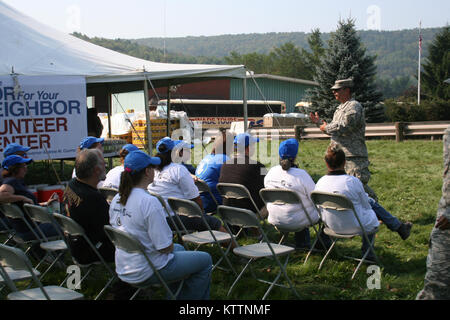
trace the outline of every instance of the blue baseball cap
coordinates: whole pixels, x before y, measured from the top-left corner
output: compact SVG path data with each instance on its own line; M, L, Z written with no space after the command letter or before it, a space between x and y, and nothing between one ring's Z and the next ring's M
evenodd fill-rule
M169 137L165 137L163 138L157 142L156 147L157 152L160 153L166 153L170 151L174 148L175 144L173 140ZM166 146L166 150L162 151L161 151L158 149L162 146Z
M129 153L135 151L139 151L139 148L136 146L132 144L127 144L123 146L122 149L124 149L128 151Z
M234 139L234 144L239 146L243 145L246 147L252 144L259 142L259 138L256 138L251 135L247 133L240 133L242 134L238 134Z
M194 145L192 144L190 144L182 140L177 140L175 141L174 142L174 147L177 148L183 148L190 149L194 148Z
M2 167L7 170L9 170L10 167L21 163L29 163L33 160L29 158L24 158L20 156L16 155L10 155L5 158L2 163Z
M4 150L3 155L4 153L4 157L9 157L7 156L13 155L18 152L28 152L31 148L20 145L16 143L9 143Z
M150 165L158 165L161 163L161 159L158 157L151 157L147 154L144 152L140 150L136 151L132 151L125 157L124 161L124 165L125 171L129 172L129 173L133 174L142 170L146 168Z
M104 138L97 138L92 136L88 136L82 140L79 146L81 150L85 149L89 149L94 143L99 143L103 144L104 140Z
M292 138L284 141L280 144L279 149L279 155L281 159L287 159L291 158L293 159L297 156L299 145L298 141L296 139Z

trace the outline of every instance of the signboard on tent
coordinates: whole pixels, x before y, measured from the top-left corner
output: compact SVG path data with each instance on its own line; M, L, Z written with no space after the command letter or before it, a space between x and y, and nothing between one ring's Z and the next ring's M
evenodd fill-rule
M53 159L59 159L75 157L77 147L82 139L87 135L87 124L86 85L85 78L80 76L19 76L15 79L11 76L0 76L0 160L3 160L3 150L10 143L17 143L31 148L27 155L34 160L48 159L49 155Z

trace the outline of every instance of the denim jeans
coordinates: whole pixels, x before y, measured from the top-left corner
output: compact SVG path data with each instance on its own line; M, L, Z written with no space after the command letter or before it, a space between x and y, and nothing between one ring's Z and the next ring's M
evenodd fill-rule
M400 226L401 226L401 222L395 217L393 216L386 210L377 202L373 199L369 197L369 203L376 214L377 218L383 222L391 231L397 231Z
M186 251L180 244L174 244L173 257L164 268L158 270L163 279L167 281L174 279L178 279L187 275L191 275L184 280L183 286L177 298L179 300L208 300L210 295L210 289L212 262L212 258L208 253L200 251ZM154 274L138 286L145 286L151 284L155 284L159 283L158 277ZM174 292L178 287L179 283L169 284L169 288Z
M306 228L301 231L297 232L294 233L295 244L297 248L307 248L309 249L311 244L310 241L310 235L309 228Z

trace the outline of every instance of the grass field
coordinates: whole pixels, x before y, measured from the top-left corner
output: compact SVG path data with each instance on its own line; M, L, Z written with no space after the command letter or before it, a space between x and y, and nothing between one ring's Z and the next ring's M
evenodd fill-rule
M303 265L306 252L295 252L291 256L288 268L288 273L302 299L313 300L370 300L374 299L393 300L413 300L423 285L429 237L436 216L437 206L441 195L442 177L442 141L418 140L410 140L400 143L390 140L368 140L367 144L372 175L369 185L377 192L381 204L389 211L401 220L408 220L414 223L410 238L403 242L396 232L389 231L385 225L381 225L375 241L375 249L383 265L381 269L381 289L367 289L367 280L369 276L366 272L367 265L363 266L353 281L349 280L357 262L331 255L319 273L317 269L323 254L317 252L311 256L307 264ZM299 167L307 170L316 182L326 172L323 157L328 141L317 141L301 141L298 159ZM268 287L264 284L256 282L248 275L242 279L228 299L245 300L260 299ZM211 299L227 299L227 292L233 281L232 275L217 269L212 275ZM28 184L35 184L47 180L54 175L50 169L41 162L30 166ZM89 300L102 285L102 274L100 270L93 279L83 284L82 291ZM255 270L258 276L272 278L276 275L277 267L269 262L256 264ZM359 256L361 240L357 239L338 243L339 248L345 253ZM274 288L268 299L294 299L295 297L288 289ZM48 276L45 283L58 283L65 275L64 270ZM63 180L69 179L72 168L70 162L66 162ZM268 233L273 240L278 240L278 234L273 230ZM216 260L219 254L215 251L205 248ZM247 244L253 240L242 239ZM292 235L287 242L293 242Z

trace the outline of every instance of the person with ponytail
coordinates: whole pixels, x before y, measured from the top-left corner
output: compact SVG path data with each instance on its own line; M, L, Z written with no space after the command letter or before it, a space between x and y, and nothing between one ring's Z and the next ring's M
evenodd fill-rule
M325 192L343 194L352 202L359 219L365 230L370 233L379 226L379 219L392 231L397 232L404 241L410 236L411 229L413 224L410 222L402 222L386 210L376 201L367 194L362 183L358 178L347 174L345 170L346 156L344 151L341 145L335 142L331 142L326 151L324 159L328 170L328 174L320 178L316 185L315 190ZM361 231L360 227L352 212L340 212L338 216L332 210L322 209L322 218L327 225L336 232L342 234L350 234L357 233ZM363 236L361 252L365 253L369 245ZM371 242L375 234L369 234L369 239ZM374 257L369 253L368 259L373 261Z
M147 192L147 186L154 180L154 167L161 164L161 159L157 157L151 157L142 151L132 151L125 157L124 166L119 187L119 192L112 200L109 211L110 223L113 227L127 232L136 238L143 245L148 256L163 278L168 281L187 277L177 299L190 300L209 299L211 278L212 260L208 253L200 251L185 251L181 245L173 243L172 232L166 220L165 213L162 206L156 198ZM130 284L138 286L144 286L159 283L157 277L142 255L134 253L129 253L117 248L115 255L116 272L121 280Z
M270 169L264 180L264 184L265 188L272 188L292 190L298 194L313 224L317 223L319 219L318 213L310 197L310 193L314 190L315 184L309 174L304 169L299 169L295 163L299 146L297 139L289 139L282 142L279 147L280 164ZM293 231L299 230L303 228L303 230L295 232L295 244L297 249L310 249L310 238L309 227L311 224L300 204L296 204L278 205L274 203L267 203L268 216L268 220L272 225L290 229Z

